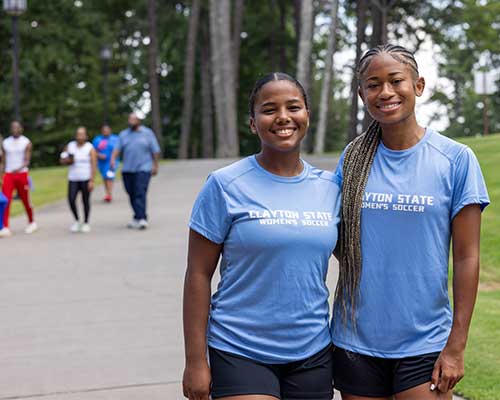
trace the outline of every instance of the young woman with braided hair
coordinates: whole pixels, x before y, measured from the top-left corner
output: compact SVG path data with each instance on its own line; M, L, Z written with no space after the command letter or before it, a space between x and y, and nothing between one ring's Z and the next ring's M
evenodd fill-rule
M257 81L250 97L250 129L260 139L261 151L214 172L209 177L195 203L190 222L188 261L184 292L184 327L186 363L183 380L184 395L191 400L221 399L228 400L255 400L296 399L329 400L333 398L331 337L328 324L329 320L328 292L325 281L329 258L336 245L340 206L340 187L334 174L314 168L300 158L300 145L306 134L309 123L309 109L305 91L298 81L284 73L271 73ZM216 293L211 297L211 280L220 258L221 279Z
M422 95L425 86L412 53L400 46L384 45L369 50L360 60L358 71L360 96L374 121L365 133L356 138L346 149L336 170L343 187L340 238L340 271L331 330L334 346L334 381L344 400L376 399L451 399L454 386L464 376L464 352L477 290L479 266L479 244L481 212L490 202L478 162L469 148L418 124L415 115L415 99ZM452 316L448 295L448 266L450 238L453 244L453 283L454 307Z

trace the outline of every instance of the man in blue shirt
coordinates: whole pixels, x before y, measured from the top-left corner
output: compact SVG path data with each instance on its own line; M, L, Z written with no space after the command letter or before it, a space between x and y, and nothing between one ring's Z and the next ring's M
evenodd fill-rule
M122 175L125 188L129 196L130 202L134 212L134 216L132 221L127 226L132 229L146 229L148 226L146 210L147 198L147 190L151 176L157 175L158 169L158 163L160 155L160 148L157 140L152 130L140 124L140 119L135 113L131 113L128 118L128 128L119 133L119 140L116 147L113 151L111 162L111 168L114 169L116 160L121 152L121 158L123 162Z

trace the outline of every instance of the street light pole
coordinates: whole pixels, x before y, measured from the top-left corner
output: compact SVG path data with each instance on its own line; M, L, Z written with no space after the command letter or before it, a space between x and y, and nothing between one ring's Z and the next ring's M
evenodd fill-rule
M12 16L12 24L13 46L12 68L13 72L13 86L14 108L14 116L17 121L20 121L21 116L20 109L20 95L19 72L19 43L18 20L18 16Z
M25 12L27 8L27 4L26 0L3 0L3 10L12 17L12 37L13 51L12 55L13 87L13 95L14 105L13 103L14 118L19 121L21 120L20 103L20 94L19 71L19 25L18 27L19 16Z
M111 48L107 45L102 47L100 54L100 58L103 63L103 83L102 87L103 93L103 122L107 124L109 121L109 117L108 94L108 63L112 56Z

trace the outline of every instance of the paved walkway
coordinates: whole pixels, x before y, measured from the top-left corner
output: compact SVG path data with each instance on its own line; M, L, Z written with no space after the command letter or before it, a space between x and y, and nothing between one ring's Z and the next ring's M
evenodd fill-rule
M182 400L180 385L183 363L183 346L181 322L181 303L186 254L187 222L192 203L208 172L229 162L225 160L171 162L163 165L159 176L153 179L149 197L151 228L141 232L126 230L125 225L131 217L128 203L119 183L116 188L116 200L112 205L101 203L102 187L95 190L91 221L93 231L89 234L69 234L68 229L71 222L69 209L64 201L35 211L41 230L32 236L23 235L24 217L14 218L11 223L15 237L0 240L1 265L0 298L0 399L87 400ZM329 159L317 159L314 164L331 169L334 163ZM328 278L331 289L336 278L335 268Z

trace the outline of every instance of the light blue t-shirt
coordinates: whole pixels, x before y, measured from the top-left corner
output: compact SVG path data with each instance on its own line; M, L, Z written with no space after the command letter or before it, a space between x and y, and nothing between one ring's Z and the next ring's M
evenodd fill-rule
M215 243L223 243L223 252L220 267L221 280L217 292L212 296L207 336L209 346L265 363L284 363L304 359L320 351L330 344L328 292L325 282L329 259L336 245L340 200L340 188L334 174L314 168L305 162L303 172L295 177L283 177L272 174L260 166L253 155L211 174L194 204L189 227Z
M160 148L157 140L152 130L144 126L140 126L137 130L133 131L129 128L128 128L119 133L119 140L116 147L117 150L121 151L123 165L122 172L151 172L153 165L153 154L160 152Z
M484 181L477 159L469 148L427 128L423 138L411 148L401 151L390 150L381 143L374 158L365 192L361 215L361 234L362 268L360 284L360 300L356 309L357 331L353 330L349 320L345 330L338 312L332 322L332 337L335 345L354 352L382 358L401 358L441 351L445 345L451 329L452 317L448 294L448 264L452 219L466 205L479 204L482 210L490 203ZM337 174L342 182L342 157L337 168Z

